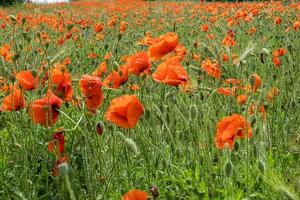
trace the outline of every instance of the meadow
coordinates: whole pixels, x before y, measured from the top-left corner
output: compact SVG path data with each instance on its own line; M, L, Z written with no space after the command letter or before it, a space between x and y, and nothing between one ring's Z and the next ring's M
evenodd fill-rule
M300 2L283 3L279 1L226 3L197 1L172 2L162 1L120 1L78 1L68 4L35 5L25 4L0 8L0 191L0 199L49 199L146 200L253 199L283 199L300 200L300 184Z

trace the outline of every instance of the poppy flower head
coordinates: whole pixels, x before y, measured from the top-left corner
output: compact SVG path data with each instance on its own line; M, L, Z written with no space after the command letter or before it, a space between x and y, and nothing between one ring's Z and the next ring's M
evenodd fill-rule
M85 98L85 102L88 110L90 111L94 111L100 107L103 101L103 96L102 85L101 81L99 77L87 75L83 75L79 82L80 89L82 93Z
M186 71L180 62L181 58L177 56L175 56L169 58L158 66L156 70L152 75L153 80L157 82L164 83L173 86L183 85L187 83L188 81L188 75Z
M103 29L103 25L101 23L97 23L94 27L95 34L96 33L100 33Z
M27 71L22 71L17 74L16 73L16 78L21 86L24 90L31 90L35 89L35 82L36 82L34 77L31 71L29 70L25 70Z
M201 67L208 75L218 79L222 78L221 77L221 69L218 63L213 63L209 60L211 59L205 59L207 60L203 60L201 64Z
M56 110L61 108L62 102L58 97L53 94L47 96L43 98L32 101L29 107L29 115L31 119L32 119L34 123L43 125L44 126L48 126L48 127L54 124L57 120L59 115L59 111Z
M72 85L71 76L68 71L65 65L61 64L57 63L59 64L56 64L52 71L51 75L52 91L55 95L61 98L66 101L70 101L72 99L73 93L74 92L73 89Z
M143 106L135 95L125 95L118 98L113 99L105 115L105 118L109 121L123 128L134 128L144 111L144 107Z
M215 140L217 148L222 149L223 149L226 143L228 144L230 149L233 149L234 142L236 138L243 138L247 137L251 138L252 136L252 129L250 123L241 115L237 114L233 114L233 115L226 117L223 118L217 125L217 131L215 136Z
M12 61L12 57L13 55L11 51L10 50L10 46L8 45L3 45L0 50L0 54L7 62L11 62Z
M127 59L128 67L128 72L132 74L138 75L144 72L148 74L150 73L151 63L151 61L148 56L146 52L139 52L135 54L131 56L130 55Z
M2 104L2 109L5 111L16 111L21 109L25 107L26 106L25 99L23 93L18 87L17 85L13 85L15 86L10 86L10 94L3 99Z
M48 145L48 149L51 153L55 147L56 149L60 155L63 154L64 150L64 145L65 141L63 131L59 131L54 134L53 135L51 141L49 141Z
M251 81L252 80L251 86L252 85L253 92L256 92L259 87L261 84L261 77L257 74L253 74L252 77Z
M148 52L149 57L153 60L158 60L160 59L168 53L169 53L175 49L177 47L178 43L178 35L174 33L170 32L160 37L160 41L154 44L149 47Z
M118 71L114 71L107 76L103 81L103 85L106 87L109 87L117 89L122 85L126 83L128 79L128 65L124 65L120 67L119 67Z
M147 200L148 194L149 193L139 190L134 190L136 189L132 190L131 190L126 193L122 198L122 200Z

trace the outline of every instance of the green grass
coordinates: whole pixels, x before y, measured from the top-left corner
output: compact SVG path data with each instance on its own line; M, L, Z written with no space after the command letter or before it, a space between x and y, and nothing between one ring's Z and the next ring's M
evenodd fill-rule
M300 31L283 32L299 17L299 10L284 7L284 12L275 11L273 15L282 17L283 23L278 26L273 25L273 19L266 11L280 6L275 4L265 5L251 23L243 22L231 28L235 30L237 45L230 50L239 56L243 54L249 44L253 44L254 49L239 67L233 66L232 62L222 63L222 78L240 78L245 84L253 73L259 74L263 80L258 92L249 95L247 104L243 106L237 105L235 98L222 96L216 93L216 89L223 85L222 80L216 80L201 70L200 63L192 59L192 53L200 54L202 59L208 58L212 60L226 51L221 42L228 29L224 18L220 18L216 24L212 24L206 19L199 19L203 14L208 18L213 15L204 9L197 10L197 17L190 19L194 4L182 5L182 11L179 15L183 17L183 23L176 23L172 13L181 4L163 4L158 6L154 3L147 18L140 14L149 7L142 6L132 10L127 10L127 18L118 20L116 28L110 29L106 26L111 11L100 4L93 7L66 5L44 7L35 6L28 10L23 4L18 7L0 9L4 16L21 14L35 18L40 15L51 16L62 19L64 23L73 15L73 21L91 18L93 23L102 22L105 26L104 30L105 38L100 41L96 41L92 26L88 25L83 31L78 24L71 23L80 30L77 42L70 40L60 47L55 43L67 30L67 25L61 33L41 24L26 33L25 29L30 22L19 25L10 24L0 32L1 45L11 43L15 54L20 56L11 63L0 61L0 77L11 77L12 69L19 71L27 68L37 71L42 61L46 61L48 67L68 56L71 60L71 64L68 68L72 76L75 96L81 96L77 80L84 74L94 72L106 53L113 52L113 56L108 63L108 68L113 69L124 63L120 58L148 48L136 44L148 30L154 37L173 30L178 34L180 43L185 45L187 52L186 58L182 63L192 80L197 82L197 89L191 94L182 93L179 88L156 83L150 78L130 76L128 82L118 90L104 89L105 101L95 115L90 116L84 107L80 110L70 104L64 104L61 108L65 115L61 114L55 126L48 129L32 123L25 109L15 112L0 112L0 199L72 199L70 193L74 193L76 199L119 199L128 191L134 188L149 191L150 186L157 186L160 195L158 199L168 200L229 199L282 199L286 198L299 199L300 168L299 164L300 138ZM227 159L226 152L216 148L214 140L216 125L223 117L236 113L247 116L248 107L252 101L265 103L268 118L264 123L257 114L251 118L254 137L250 139L238 140L231 154L231 161L233 165L232 177L224 176L224 165ZM145 112L135 128L130 130L119 128L104 119L104 115L112 99L121 95L135 93L144 106ZM60 127L66 130L65 154L69 157L69 173L65 175L52 176L51 172L56 160L54 154L48 151L48 142L51 138L53 131ZM282 59L282 66L278 69L272 64L272 51L281 47L286 48L286 54ZM33 100L44 96L47 88L40 88L34 91L25 93L27 104ZM51 37L51 41L47 47L34 40L40 32L45 32ZM271 87L279 87L280 93L270 104L264 99ZM139 155L126 148L123 135L133 140L137 144ZM199 26L205 23L210 24L210 33L215 34L215 40L206 39L206 33L200 31ZM118 28L121 20L129 23L126 32L120 37ZM95 129L98 122L104 123L104 133L100 138ZM263 48L269 49L271 56L264 56L264 63L261 62L261 52ZM140 90L133 92L128 87L129 82L140 85ZM164 21L153 28L150 21L154 18ZM86 58L89 52L95 52L99 57L94 60ZM258 31L251 36L245 32L254 26ZM134 19L144 19L143 26L136 26ZM238 6L228 10L229 16L233 16ZM37 48L43 48L46 53L42 55L37 53ZM239 5L249 10L251 3ZM160 62L153 62L152 67L153 71ZM27 45L32 45L31 51L25 51ZM226 10L219 6L219 14ZM0 100L7 94L1 92ZM65 15L58 14L61 10L65 11ZM195 42L201 44L195 49ZM163 14L163 8L167 8L167 12ZM121 12L114 12L120 17ZM120 5L126 8L125 4Z

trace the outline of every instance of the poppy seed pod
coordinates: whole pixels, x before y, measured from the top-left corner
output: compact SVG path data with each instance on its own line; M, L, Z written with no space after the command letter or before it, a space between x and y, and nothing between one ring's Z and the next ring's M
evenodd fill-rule
M266 48L262 48L261 53L262 53L269 56L270 54L269 50Z
M227 160L224 166L224 173L227 178L231 176L232 174L233 169L233 165L231 161L232 160Z
M139 153L138 147L137 146L135 142L129 138L126 138L124 142L125 143L125 147L133 153L133 154L138 155Z

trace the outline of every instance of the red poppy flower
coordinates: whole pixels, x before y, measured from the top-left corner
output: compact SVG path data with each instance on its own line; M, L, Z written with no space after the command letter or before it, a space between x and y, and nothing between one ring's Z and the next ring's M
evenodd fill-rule
M100 107L103 101L103 96L102 85L101 81L99 77L87 75L83 75L79 82L81 92L85 98L85 102L89 111L94 111Z
M55 95L61 98L66 101L70 101L72 99L73 93L74 92L73 89L72 85L71 76L68 71L65 65L60 64L56 64L52 71L51 75L51 79L52 87L51 89Z
M33 90L35 87L35 79L31 71L29 70L25 71L22 71L17 74L16 73L16 78L21 86L24 90Z
M182 84L186 84L188 81L188 75L186 71L180 62L181 58L177 56L173 57L171 57L169 58L157 67L156 71L152 74L152 77L154 81L164 83L173 86L177 86Z
M52 94L43 98L35 100L30 104L29 109L29 115L33 121L34 123L43 125L44 126L49 126L54 125L57 120L59 115L59 111L55 110L60 108L62 104L62 101L56 96Z
M57 149L55 150L58 150L58 153L61 154L64 152L64 145L65 141L63 131L61 130L59 131L54 134L53 133L52 139L53 140L49 141L48 145L48 149L51 153L53 151L53 147Z
M122 200L147 200L148 194L149 193L139 190L134 190L136 189L132 190L131 190L125 194L122 198Z
M94 27L94 31L97 33L101 32L103 29L103 25L100 23L96 24Z
M144 72L148 74L150 73L151 63L151 61L148 56L146 52L139 52L135 54L131 56L130 55L127 59L128 67L128 72L132 74L139 75L139 74Z
M23 93L16 85L10 87L10 94L3 99L2 104L2 109L6 111L16 111L25 107L26 106L25 99Z
M247 137L251 138L252 136L252 129L250 123L241 115L237 114L233 114L233 115L226 117L223 118L217 125L217 130L215 138L215 140L217 148L223 149L226 142L229 146L229 148L233 149L234 142L237 137L239 138L243 138Z
M162 58L163 56L172 51L177 47L178 43L178 35L170 32L165 35L160 37L160 41L154 44L149 47L148 52L149 57L153 60L158 60Z
M218 79L222 78L221 77L221 69L218 63L213 63L209 60L211 59L207 59L203 61L202 60L201 67L208 75Z
M120 87L122 85L127 82L128 78L128 66L126 65L119 67L118 71L114 71L107 76L103 81L103 85L106 87L111 87L116 89Z
M134 95L125 95L118 98L113 99L105 115L105 118L109 121L123 128L134 128L144 111L143 105L140 102L138 98Z

